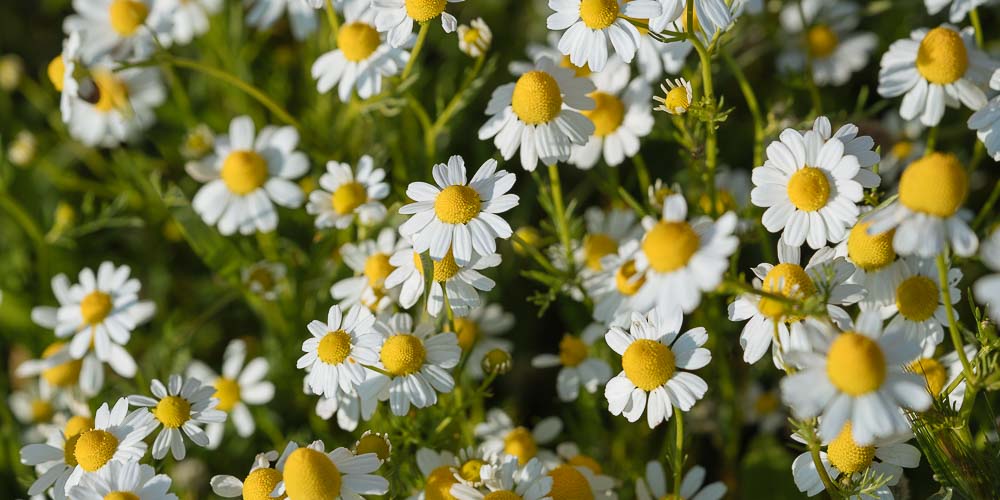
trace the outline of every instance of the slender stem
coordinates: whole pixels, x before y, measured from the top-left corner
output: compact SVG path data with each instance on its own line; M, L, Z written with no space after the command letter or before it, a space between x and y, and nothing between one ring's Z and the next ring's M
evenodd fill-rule
M717 215L717 196L715 182L715 173L717 165L717 159L716 116L716 103L714 97L711 63L711 56L709 52L697 37L693 37L691 41L700 58L702 74L702 87L704 95L709 104L705 143L706 157L706 170L705 177L706 188L710 196L711 206L711 215Z
M431 125L425 134L425 147L428 157L433 157L435 152L437 137L443 127L460 108L460 104L465 100L465 93L480 72L485 61L485 53L478 57L472 69L467 75L461 86L454 94L448 103Z
M812 459L819 475L824 485L826 492L832 497L837 490L825 467L822 462L820 455L820 447L821 445L818 439L813 435L809 443L809 448Z
M742 70L727 50L722 50L721 54L725 62L736 79L746 101L753 120L754 132L753 166L758 166L763 164L764 137L764 121L760 109L758 100L753 89Z
M984 38L983 31L980 19L977 8L973 7L969 13L970 21L974 28L975 32L975 37L976 43L978 48L982 49L984 45Z
M990 214L993 214L993 207L1000 196L1000 180L998 180L994 186L987 200L974 220L972 226L973 230L977 230L981 228L981 226L987 219Z
M325 10L327 18L331 28L331 38L336 40L339 32L339 21L331 0L326 0Z
M420 52L424 44L430 28L430 22L425 22L421 24L416 41L406 65L401 76L401 80L406 80L413 68Z
M941 293L949 325L949 330L952 342L963 368L963 372L970 386L974 384L976 379L973 370L966 354L952 304L948 275L948 265L945 258L944 251L936 259L938 270Z
M637 152L633 158L633 162L636 167L636 171L639 183L640 193L642 195L646 195L651 184L650 176L648 168L643 156L642 156L641 152Z
M679 499L683 477L684 449L683 451L684 441L683 413L679 408L675 407L673 412L673 416L675 423L675 451L673 467L674 483L674 488L673 492Z
M573 264L571 241L568 222L566 217L561 184L558 168L556 164L552 164L548 166L549 176L557 227L559 234L560 240L564 248L569 269L572 270Z
M936 144L938 132L938 126L934 126L929 129L926 141L925 142L925 156L926 156L934 152Z

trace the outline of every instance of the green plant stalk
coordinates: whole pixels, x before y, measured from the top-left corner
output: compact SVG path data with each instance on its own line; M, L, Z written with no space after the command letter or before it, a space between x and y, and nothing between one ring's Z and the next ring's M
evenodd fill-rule
M459 109L459 105L465 92L470 84L475 80L482 68L485 61L485 53L478 57L472 69L467 75L461 86L454 94L448 103L435 120L425 132L425 147L428 158L433 158L436 148L436 143L437 137L443 127Z
M758 166L763 164L764 137L764 121L760 109L758 100L751 86L744 73L737 63L726 50L722 50L721 53L723 59L736 79L752 116L754 133L753 166Z
M948 266L945 258L944 251L937 256L936 260L938 271L942 298L945 306L946 315L948 320L950 336L953 344L963 368L963 372L970 388L974 387L976 380L975 375L964 349L964 343L962 342L961 335L955 316L950 294L950 289L948 281Z
M680 498L681 487L683 480L683 474L684 452L683 448L684 444L684 436L683 413L680 408L674 407L673 417L675 422L675 451L673 467L674 484L673 485L674 489L673 492L676 497Z
M420 27L415 44L410 54L410 57L401 75L401 80L405 81L409 75L413 68L420 52L425 42L430 26L430 22L423 22Z
M700 58L702 74L702 87L705 98L710 102L710 106L706 128L705 148L706 152L706 187L709 193L711 202L711 215L717 215L717 194L715 184L715 173L717 166L717 140L715 126L716 111L711 66L711 55L698 38L693 36L691 41Z
M814 434L809 441L809 445L808 445L811 457L827 493L831 498L835 498L836 487L823 465L820 455L820 449L821 445Z
M331 0L326 0L325 4L325 8L326 16L331 28L331 36L335 41L339 32L339 23L337 15L335 11Z
M569 269L572 271L574 264L572 253L570 232L568 222L566 217L561 184L558 168L556 164L550 164L548 168L553 203L560 240L564 248Z
M925 142L925 157L934 152L938 133L938 126L934 126L929 129L926 141Z
M976 43L978 48L982 49L984 46L984 37L980 17L977 8L973 7L969 13L969 17L975 31L975 37Z
M640 194L645 195L649 190L651 183L651 179L647 165L641 152L637 152L635 156L632 158L635 166L640 188Z
M982 224L987 221L988 216L993 213L993 207L1000 196L1000 180L998 180L994 186L988 198L975 218L972 225L974 231L981 229Z

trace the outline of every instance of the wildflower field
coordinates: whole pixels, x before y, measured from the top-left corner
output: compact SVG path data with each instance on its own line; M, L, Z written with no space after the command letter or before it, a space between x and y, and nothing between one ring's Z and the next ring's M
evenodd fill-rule
M1000 207L1000 0L16 0L0 4L0 385L0 498L74 500L280 499L553 500L702 500L771 498L994 499L1000 492Z

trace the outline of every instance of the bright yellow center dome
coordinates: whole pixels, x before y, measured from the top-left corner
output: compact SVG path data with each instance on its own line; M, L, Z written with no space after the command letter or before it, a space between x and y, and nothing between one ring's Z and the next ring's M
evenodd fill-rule
M847 243L848 255L853 263L864 270L870 272L884 268L895 261L896 255L892 245L895 229L871 236L867 232L871 224L866 222L857 222L850 232Z
M337 45L347 60L353 62L359 62L364 60L373 54L380 44L380 38L378 33L375 28L368 24L363 22L351 22L342 26L338 32L337 39Z
M359 455L369 453L374 453L379 459L384 461L389 459L391 447L387 438L375 433L367 433L360 438L356 448L356 454Z
M447 281L452 278L458 273L459 269L450 248L444 258L438 261L433 261L433 280L442 283ZM423 267L420 254L414 253L414 261L417 269L423 276Z
M494 491L489 493L484 496L484 500L523 500L523 497L511 491L507 490L500 490L498 491Z
M961 36L957 31L944 27L939 27L931 30L925 35L919 46L917 54L916 66L921 75L931 83L943 85L953 83L964 76L969 65L967 49Z
M227 412L231 411L240 400L241 396L241 390L237 381L229 378L221 377L215 380L213 385L216 390L213 396L219 400L217 409Z
M482 468L486 463L482 460L474 458L462 463L458 472L462 479L468 482L479 482L481 479L480 472Z
M562 365L570 367L577 366L585 360L588 353L588 349L585 343L577 337L567 334L561 339L559 346L560 350L559 358Z
M848 475L864 471L871 465L875 455L875 446L860 446L852 439L852 423L847 422L839 434L828 444L827 453L830 462L840 471Z
M538 449L537 444L532 433L528 429L519 426L510 431L504 438L504 453L518 457L519 464L525 465L529 460L537 455Z
M588 28L595 30L599 30L607 28L612 25L619 15L619 7L618 0L582 0L580 3L580 18Z
M250 472L243 483L243 500L272 500L270 494L278 483L282 480L282 474L278 470L271 468L260 468ZM280 498L284 499L287 495L282 495Z
M351 339L350 334L343 330L337 330L328 333L321 339L317 349L317 355L322 362L331 365L336 365L341 363L351 354Z
M952 216L958 211L965 199L968 192L968 175L953 154L933 153L911 163L902 174L899 185L899 201L910 210L945 218Z
M94 425L94 422L92 418L77 415L73 415L67 422L64 428L64 435L68 438L89 430L93 429Z
M825 173L819 168L807 166L795 172L789 179L787 187L788 196L793 205L800 210L811 212L826 206L830 193L830 183Z
M476 322L470 319L462 317L454 318L455 333L457 337L458 343L463 352L467 352L472 348L479 336L479 327Z
M941 363L934 359L924 357L913 362L908 366L909 370L922 376L925 380L927 388L932 396L937 397L945 386L948 380L947 370Z
M82 299L80 305L80 311L84 324L91 326L95 326L103 322L113 308L113 303L110 295L100 291L92 291Z
M854 332L846 332L837 336L831 345L827 354L827 374L831 383L839 390L851 396L860 396L879 389L882 385L886 377L887 368L884 354L881 348L875 341L868 337Z
M191 405L189 401L179 396L168 396L161 399L153 411L154 416L167 428L179 428L191 418Z
M30 405L32 423L47 423L54 417L54 409L51 403L42 399L34 399Z
M128 98L129 94L129 88L125 82L114 74L108 71L100 70L96 70L91 74L98 93L98 99L93 108L105 113L115 110L126 110L129 106Z
M836 49L839 43L839 39L837 35L829 26L820 24L812 27L806 32L807 49L811 57L821 59L830 56Z
M625 113L625 106L622 100L611 94L598 91L588 95L595 101L595 107L591 110L583 110L580 112L594 123L595 129L593 135L597 137L604 137L616 131L623 122Z
M648 339L638 339L627 348L622 358L622 364L626 377L639 388L646 391L650 391L665 384L674 375L676 368L675 355L669 347L659 342Z
M595 271L599 271L602 269L601 260L604 256L615 253L618 249L618 245L616 241L607 235L598 233L593 233L585 236L583 240L583 250L585 263L588 268Z
M550 495L553 500L593 500L594 496L589 483L586 478L581 472L571 465L563 464L550 471L549 475L552 479L552 485Z
M53 58L47 66L47 76L57 91L62 92L66 68L61 54Z
M75 385L78 381L82 366L82 360L72 359L64 363L43 370L42 376L51 386L63 388ZM55 342L47 347L42 354L42 358L45 359L54 355L66 344L62 342Z
M378 290L382 288L385 280L396 268L390 264L390 256L383 253L374 253L366 259L363 274L367 279L368 285L374 289Z
M618 291L625 296L631 296L637 293L645 283L646 279L644 275L636 279L634 277L637 272L634 260L629 260L623 264L615 273L615 284Z
M284 466L283 476L286 492L289 498L296 499L323 500L332 500L340 497L341 483L342 479L341 474L336 466L326 454L309 448L298 448L289 455Z
M230 153L224 160L220 175L227 188L232 192L238 195L246 195L263 186L268 177L268 168L267 161L257 152L249 150L238 150Z
M938 286L933 280L921 275L915 275L904 280L896 287L896 304L900 314L909 321L922 322L931 318L938 307L940 295Z
M339 215L347 214L352 212L367 201L367 193L365 187L361 184L357 182L347 182L338 186L331 197L331 205L335 213Z
M762 290L769 293L781 295L793 299L801 299L815 293L816 289L815 285L810 277L800 265L789 263L782 263L773 267L764 278L762 285ZM762 296L758 303L758 308L762 314L774 320L783 319L788 322L798 321L802 318L787 315L792 308L791 304L775 299Z
M407 15L415 21L423 23L430 20L440 15L445 10L446 0L405 0L405 6Z
M421 340L414 335L406 334L398 334L390 337L385 341L381 349L380 358L386 371L395 376L403 376L412 374L420 370L426 358L426 350Z
M112 28L117 34L127 37L133 35L145 21L149 13L149 8L145 3L135 0L113 0L109 7L109 21Z
M434 203L434 209L437 216L441 221L450 224L466 224L479 214L482 203L478 192L473 188L462 185L452 185L443 189L437 196Z
M78 435L74 449L74 456L75 460L85 471L92 472L97 471L112 459L118 448L119 441L114 435L104 430L95 429L86 431Z
M664 107L671 111L675 111L679 109L686 110L689 108L691 103L686 88L682 84L669 90L666 94L664 100Z
M559 114L562 106L562 99L561 90L556 80L546 72L537 70L525 73L518 79L513 91L511 107L521 121L529 125L537 125L550 122Z
M700 237L687 222L659 221L646 233L641 246L653 270L664 273L674 271L685 266L700 247Z
M424 496L425 500L457 500L450 493L451 487L459 481L454 476L454 472L450 466L444 465L433 470L427 479L424 490Z

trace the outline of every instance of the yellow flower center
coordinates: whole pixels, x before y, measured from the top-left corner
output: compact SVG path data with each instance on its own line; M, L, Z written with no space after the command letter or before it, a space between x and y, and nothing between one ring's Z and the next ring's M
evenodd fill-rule
M639 388L646 391L650 391L665 384L674 375L676 367L675 355L669 347L659 342L648 339L638 339L627 348L622 358L622 364L626 377Z
M70 360L62 364L56 365L43 371L42 376L51 386L64 388L75 385L79 379L80 372L82 367L82 360ZM42 358L48 358L56 354L65 344L61 342L57 342L48 346L42 353Z
M282 474L278 470L271 468L261 468L251 471L243 482L243 494L242 498L245 500L272 500L270 494L278 483L282 480ZM284 499L287 495L282 495L280 498Z
M571 465L564 464L555 468L547 474L552 478L552 485L550 493L552 500L594 500L594 495L586 478L581 472Z
M368 281L369 286L376 290L382 288L385 279L391 274L395 267L390 264L390 256L383 253L374 253L366 259L363 272Z
M67 438L75 436L83 432L93 429L94 425L93 419L84 416L74 415L67 422L64 428L64 434Z
M595 233L586 235L583 241L584 260L587 267L595 271L599 271L602 269L601 260L604 256L617 252L618 246L617 242L610 237L604 234Z
M513 240L513 247L516 253L520 255L526 255L530 250L523 245L525 245L531 248L537 248L541 246L542 240L542 236L537 228L529 226L523 226L515 231L515 235L517 239Z
M445 10L446 0L405 0L405 6L407 15L415 21L420 22L425 22L438 16Z
M381 460L388 460L390 456L390 444L386 437L373 433L368 433L361 437L356 447L356 454L360 455L368 453L373 453Z
M442 283L447 281L452 278L458 273L459 269L450 249L442 260L436 261L432 260L433 266L433 280ZM423 267L420 254L414 253L414 259L415 265L422 276L423 274Z
M780 404L780 400L775 392L765 392L758 397L754 403L754 410L759 415L766 415L774 412L779 409Z
M592 70L590 70L589 65L585 63L583 66L577 66L571 62L570 56L564 54L559 62L559 66L569 69L573 70L576 77L579 78L583 78L588 77L592 74Z
M736 201L732 194L728 191L723 189L717 189L715 207L714 213L720 214L737 209ZM699 199L699 206L704 213L709 214L713 214L711 198L708 192L704 192Z
M902 174L899 185L899 199L902 204L911 210L925 213L944 218L954 215L962 205L968 192L968 176L956 157L951 154L933 153L910 164Z
M341 483L341 474L331 459L324 453L308 448L298 448L289 455L285 464L283 475L286 491L289 498L298 499L323 500L332 500L340 497Z
M469 44L475 44L480 38L480 33L478 29L474 28L470 28L464 32L463 41Z
M373 54L380 44L380 38L378 32L369 24L362 22L351 22L342 26L338 32L337 39L337 45L347 60L353 62L363 61Z
M869 337L853 332L846 332L839 335L832 343L827 354L827 374L832 384L841 391L851 396L859 396L867 394L880 388L886 377L886 364L885 357L880 346Z
M504 438L504 453L517 457L520 464L525 465L529 460L537 455L538 447L533 435L527 428L519 426L510 431Z
M916 66L919 72L930 82L936 84L950 84L963 77L969 65L968 54L963 40L960 34L955 30L943 27L938 27L929 31L920 43L917 55Z
M580 338L567 334L561 339L559 346L560 350L559 358L562 365L570 367L576 367L587 358L588 350L587 346Z
M671 272L685 266L698 249L700 245L700 237L687 222L660 221L646 233L642 243L642 249L646 256L651 267L658 272Z
M267 161L257 152L249 150L238 150L230 153L224 161L221 173L221 178L231 192L240 195L246 195L263 186L268 176L268 168Z
M680 85L669 90L666 94L664 100L664 107L671 111L676 111L677 109L686 110L691 106L686 87Z
M341 363L351 354L351 338L349 334L343 330L338 330L328 333L321 339L317 349L317 354L320 360L329 365L336 365Z
M103 497L103 500L140 500L140 497L134 493L125 491L114 491L107 494Z
M582 0L580 3L580 18L588 28L595 30L599 30L607 28L612 25L619 15L619 9L618 0Z
M494 491L489 493L484 496L484 500L523 500L523 497L515 493L508 490L501 490L499 491Z
M616 271L615 278L616 289L623 295L627 296L631 296L637 293L645 283L646 279L644 275L637 279L633 279L636 273L636 266L634 260L630 260L625 263Z
M812 280L802 267L796 264L782 263L773 267L764 278L762 285L762 290L769 293L782 295L791 299L799 299L807 297L815 293L816 288ZM758 303L758 308L762 314L775 320L780 319L790 311L791 305L776 299L762 297ZM784 319L788 322L795 322L802 318L790 316Z
M826 205L830 194L830 183L825 173L819 168L806 166L793 174L788 181L787 192L790 200L794 206L800 210L812 212L818 210Z
M47 401L39 399L34 399L30 405L32 423L40 423L49 422L52 418L54 414L54 407Z
M932 396L937 397L945 386L948 378L947 369L939 362L932 358L921 358L908 365L908 369L912 372L920 375L925 379L928 390Z
M92 291L81 300L80 307L81 316L84 323L91 326L95 326L101 323L108 315L112 309L113 305L110 295L100 291Z
M455 332L458 340L458 344L464 352L468 352L473 346L479 336L479 327L476 322L464 317L454 319Z
M480 472L481 468L485 465L484 461L477 459L470 459L461 465L459 469L459 474L464 481L471 482L479 482L481 479Z
M191 405L189 401L179 396L168 396L161 399L153 411L154 416L167 428L179 428L191 418Z
M240 402L241 396L241 390L237 381L229 378L220 377L213 384L216 390L213 396L219 400L217 409L227 412L232 410L236 404Z
M348 182L339 186L334 192L331 197L331 204L335 213L342 215L352 212L367 201L367 192L364 186L357 182Z
M49 79L57 91L61 92L63 89L63 85L66 67L61 54L53 58L47 66L47 74Z
M70 467L74 467L78 465L75 454L76 445L82 433L70 436L68 434L64 443L64 462Z
M836 33L828 26L821 24L809 29L806 34L806 40L808 53L813 58L823 58L827 57L833 53L839 44L839 39Z
M573 457L567 460L567 464L575 466L583 466L590 470L595 474L599 475L603 473L601 465L594 459L588 456L580 454Z
M478 215L481 207L481 200L478 192L473 188L462 185L452 185L443 189L437 196L434 203L435 212L440 221L450 224L465 224Z
M412 374L420 370L426 358L426 350L421 340L414 335L406 334L398 334L390 337L385 341L381 349L380 358L387 372L395 376L403 376Z
M86 431L78 435L74 448L74 459L85 471L90 472L97 471L112 459L118 448L119 441L114 435L104 430L95 429Z
M847 243L848 257L859 267L869 272L881 269L895 261L896 255L892 245L895 229L871 236L866 233L871 223L859 222L850 231Z
M122 36L132 36L144 22L149 12L149 8L145 3L135 0L113 0L110 5L109 10L109 18L110 24L113 30Z
M518 80L513 91L511 106L514 112L522 122L531 125L547 123L555 118L560 112L562 105L561 89L555 79L546 72L537 70L525 73Z
M594 136L599 137L604 137L616 131L623 122L625 113L625 105L620 99L613 95L598 91L588 95L595 100L595 107L591 110L582 110L581 113L592 121L595 126Z
M921 322L931 318L939 305L939 289L935 282L925 276L917 275L906 279L899 284L896 290L896 305L901 315L910 321Z
M458 482L451 467L446 465L434 469L427 479L424 490L424 496L425 500L457 500L450 493L451 487Z
M839 434L828 444L827 454L830 461L841 473L852 474L864 471L871 465L875 455L875 445L860 446L853 440L851 423L847 422Z
M92 76L98 92L98 100L94 105L95 109L102 112L109 112L113 110L123 110L128 108L128 98L129 90L125 82L110 72L99 70L93 72Z
M902 140L895 143L891 149L890 154L895 157L900 159L904 159L908 157L913 153L914 149L914 145L911 141Z

